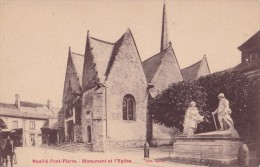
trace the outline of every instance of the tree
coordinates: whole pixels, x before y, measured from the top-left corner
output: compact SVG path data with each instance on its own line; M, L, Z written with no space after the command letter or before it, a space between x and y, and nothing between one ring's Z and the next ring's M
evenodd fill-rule
M193 82L194 83L184 82L178 82L180 83L173 84L169 86L169 87L156 97L150 101L150 109L156 123L162 124L168 127L173 127L177 128L181 130L185 112L188 106L191 101L195 101L197 104L197 108L201 108L205 107L206 93L202 91L202 87L197 85Z

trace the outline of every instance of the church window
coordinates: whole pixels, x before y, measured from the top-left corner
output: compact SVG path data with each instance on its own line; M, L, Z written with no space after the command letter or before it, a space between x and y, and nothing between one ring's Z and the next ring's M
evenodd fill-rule
M128 94L124 96L123 103L122 102L123 108L123 120L133 120L137 119L135 117L135 113L136 105L135 100L133 96L129 94Z
M127 120L127 100L125 99L123 99L123 120Z
M91 143L91 127L89 126L87 126L87 131L88 143Z

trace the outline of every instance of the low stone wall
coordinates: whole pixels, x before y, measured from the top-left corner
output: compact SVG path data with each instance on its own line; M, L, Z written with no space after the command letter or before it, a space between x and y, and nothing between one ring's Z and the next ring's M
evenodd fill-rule
M202 160L210 164L213 163L217 163L225 165L229 164L233 164L237 163L238 151L241 145L242 145L241 138L236 136L236 134L231 131L220 131L216 132L210 132L196 135L189 137L183 135L177 136L177 140L174 144L174 149L172 158L178 161L184 161L182 162L189 161L190 159L194 160L203 161Z
M173 145L173 139L169 138L165 139L156 139L157 145L155 146L166 146Z
M144 140L130 140L126 141L106 141L105 144L105 151L110 150L117 150L126 149L139 148L143 148L144 145L146 141Z

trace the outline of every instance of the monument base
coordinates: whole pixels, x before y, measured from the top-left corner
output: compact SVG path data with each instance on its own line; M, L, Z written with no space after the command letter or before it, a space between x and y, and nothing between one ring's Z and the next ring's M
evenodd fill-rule
M174 144L174 152L172 157L171 157L173 161L177 162L190 162L210 164L228 165L237 163L238 151L242 143L240 138L235 130L228 130L224 131L220 131L212 132L197 134L191 137L188 137L184 135L177 136L177 140Z

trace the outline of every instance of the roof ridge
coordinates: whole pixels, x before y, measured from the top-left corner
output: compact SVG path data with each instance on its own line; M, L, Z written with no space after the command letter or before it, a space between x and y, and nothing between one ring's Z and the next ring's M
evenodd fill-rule
M152 58L162 54L163 52L163 56L164 55L169 47L164 50L148 58L141 63L143 63Z
M107 78L113 64L115 58L121 45L123 44L121 43L125 40L124 39L126 33L124 33L114 44L110 58L108 62L108 64L105 72L106 80Z
M193 64L182 69L181 70L181 71L196 65L202 62L203 59L201 59L201 60Z
M183 79L184 81L183 76L181 72L181 69L179 63L179 62L176 55L171 43L171 40L170 43L169 48L171 48L173 53L173 55L177 63L179 71L181 75L182 79L182 81Z
M72 52L71 53L79 56L83 56L84 58L84 55L78 53Z
M104 43L112 45L116 44L111 42L110 42L99 39L92 37L90 37L91 39Z
M37 103L35 102L24 101L20 101L20 102L33 104L39 105L43 105L43 106L48 104Z
M255 38L257 39L257 36L259 36L260 36L260 30L257 31L257 32L252 35L243 43L238 47L236 48L239 49L241 52L241 48L242 50L243 48L247 43ZM258 37L259 39L260 37Z
M9 103L0 102L0 104L12 105L16 105L15 104Z

